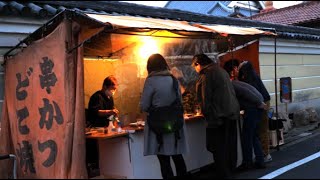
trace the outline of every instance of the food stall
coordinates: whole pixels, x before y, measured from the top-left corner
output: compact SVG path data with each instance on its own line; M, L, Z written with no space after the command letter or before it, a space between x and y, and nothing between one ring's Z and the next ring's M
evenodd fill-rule
M252 28L232 28L215 25L210 26L191 24L187 22L161 19L126 16L118 16L91 14L86 14L75 11L65 10L59 14L25 39L6 54L5 62L6 74L5 80L6 88L0 140L4 145L0 147L0 153L13 153L18 155L18 177L29 178L87 178L87 171L85 165L85 140L90 138L97 139L99 143L100 167L100 174L113 177L138 178L161 178L160 169L155 156L143 156L143 122L146 118L140 109L139 103L145 79L147 75L146 66L148 56L154 53L160 53L165 57L174 75L178 77L182 86L192 92L197 75L190 66L193 55L200 53L206 53L210 57L219 56L222 62L230 53L222 54L241 46L246 48L231 53L233 57L251 53L256 68L258 66L257 35L269 35L270 33ZM114 97L115 105L120 112L119 118L123 125L122 130L102 132L94 131L85 132L85 121L85 110L88 106L89 97L96 91L100 90L104 78L112 74L118 79L119 87ZM185 115L189 148L188 153L184 155L188 171L196 170L213 162L213 157L205 148L205 119L200 115L195 114L195 110L191 107ZM6 163L0 162L0 174L6 171L8 167ZM191 99L187 99L186 104L191 103Z

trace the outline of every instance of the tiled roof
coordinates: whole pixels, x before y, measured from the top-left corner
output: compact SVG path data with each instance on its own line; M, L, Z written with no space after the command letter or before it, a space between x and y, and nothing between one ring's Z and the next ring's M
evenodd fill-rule
M257 14L252 16L251 19L265 22L281 24L294 25L298 25L303 23L310 22L316 20L320 20L320 1L310 1L296 5L270 11L263 13Z
M233 13L234 11L234 7L239 7L237 8L241 9L243 15L250 16L250 11L249 9L245 7L247 2L248 1L243 2L239 1L168 1L168 2L165 6L165 8L172 9L177 9L186 11L208 15L221 16L227 16ZM251 9L253 15L259 12L259 9L262 9L260 1L258 1L251 6L255 8ZM233 6L229 8L229 6L232 2Z
M218 3L220 2L216 1L178 1L170 1L166 4L165 8L172 9L178 9L182 10L196 13L200 13L205 14L210 10ZM224 5L228 5L231 1L224 1Z
M56 14L65 9L75 10L88 13L93 13L114 15L135 16L154 18L177 20L181 20L191 22L209 24L213 24L230 25L244 27L253 27L264 30L273 29L277 31L279 37L309 40L320 40L320 30L309 28L267 23L259 21L254 21L246 19L242 19L227 17L220 17L189 12L185 11L140 5L129 3L114 1L0 1L0 15L17 16L21 16L25 17L29 16L33 16L45 18L52 17Z
M127 3L123 2L101 1L0 1L0 14L5 15L19 15L31 17L35 17L42 18L51 17L57 14L65 9L75 10L83 12L92 13L109 14L106 12L102 9L108 9L113 13L122 12L123 10L117 10L116 6L120 5L126 9L130 6L134 8L135 4Z

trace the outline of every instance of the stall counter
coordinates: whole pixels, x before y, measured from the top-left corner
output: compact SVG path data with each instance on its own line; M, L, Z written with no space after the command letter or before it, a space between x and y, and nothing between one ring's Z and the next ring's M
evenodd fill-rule
M143 126L138 126L136 127L124 127L122 132L109 132L106 134L99 134L87 136L87 138L93 138L98 140L99 148L99 156L100 174L106 177L114 177L134 179L161 179L160 165L156 156L143 156L144 140ZM197 170L202 167L213 163L213 157L211 153L206 150L205 131L205 119L201 116L185 117L187 136L187 140L189 147L189 153L183 154L187 167L187 171L192 171ZM171 162L173 169L175 167L172 161Z

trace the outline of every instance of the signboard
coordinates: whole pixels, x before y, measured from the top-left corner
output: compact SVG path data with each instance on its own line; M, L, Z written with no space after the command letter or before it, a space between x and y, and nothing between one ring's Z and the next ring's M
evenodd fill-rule
M292 89L291 78L289 77L282 77L284 78L280 78L280 102L284 103L288 103L292 102Z
M7 60L5 82L5 104L2 122L0 154L15 154L17 158L17 173L19 178L46 179L86 178L85 159L84 115L83 98L83 93L78 86L83 80L81 63L73 55L66 52L66 42L71 39L68 34L67 22L63 22L50 34L44 38L34 42L21 52L12 58ZM0 174L5 172L6 165L0 163Z

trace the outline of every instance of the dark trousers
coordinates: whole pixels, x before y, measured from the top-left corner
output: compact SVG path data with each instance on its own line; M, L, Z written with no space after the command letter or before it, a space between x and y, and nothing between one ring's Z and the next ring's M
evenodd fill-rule
M236 120L231 120L228 119L224 120L224 124L218 127L214 128L207 128L206 131L207 150L212 152L214 161L216 176L218 178L231 178L232 174L236 167L237 157L237 127Z
M242 135L243 135L242 139L243 145L243 162L249 164L253 163L252 156L253 155L252 148L254 151L254 155L255 153L256 161L259 163L264 163L262 146L259 138L258 129L258 124L261 120L262 114L263 111L259 109L255 108L251 108L249 109L245 109L245 114L244 114Z
M181 177L187 174L186 165L183 157L180 153L179 155L174 155L170 156L164 155L157 155L158 158L160 163L161 171L161 172L163 179L167 179L175 177L174 176L173 171L170 162L170 157L172 157L174 163L176 168L177 176L180 177Z
M99 169L99 156L98 143L96 139L86 139L86 160L87 168L98 169Z

